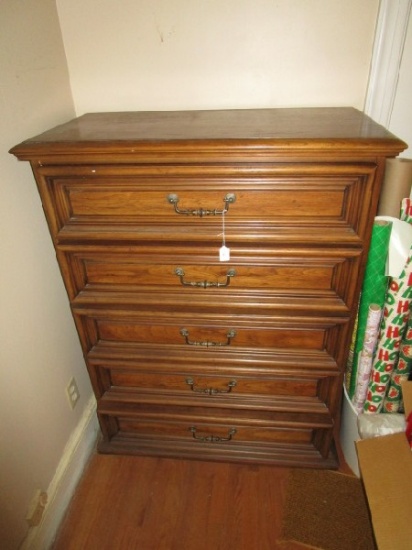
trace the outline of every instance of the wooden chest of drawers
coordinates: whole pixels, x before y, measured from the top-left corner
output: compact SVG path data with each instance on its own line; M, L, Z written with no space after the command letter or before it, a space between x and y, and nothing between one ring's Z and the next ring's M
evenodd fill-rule
M353 108L88 114L22 143L11 150L20 159L31 161L96 397L102 434L101 451L333 468L336 464L333 442L339 426L343 374L386 157L396 156L406 145ZM230 260L220 261L219 252L223 242L230 250Z

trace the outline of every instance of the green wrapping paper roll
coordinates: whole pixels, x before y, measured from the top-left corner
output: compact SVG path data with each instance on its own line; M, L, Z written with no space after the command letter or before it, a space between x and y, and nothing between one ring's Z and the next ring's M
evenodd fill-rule
M352 400L355 394L359 356L362 350L365 334L367 319L370 305L375 304L383 309L388 283L388 278L385 273L391 232L392 228L392 223L387 221L375 221L373 227L370 247L368 255L358 312L357 329L354 349L353 354L352 366L348 365L349 376L350 380L349 385L349 398Z

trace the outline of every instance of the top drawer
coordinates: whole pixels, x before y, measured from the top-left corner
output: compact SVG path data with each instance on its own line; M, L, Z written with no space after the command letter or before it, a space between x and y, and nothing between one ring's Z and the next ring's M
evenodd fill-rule
M233 167L217 166L195 167L191 166L131 167L47 167L39 169L42 174L40 185L42 193L52 199L44 201L50 211L49 219L54 233L60 241L106 239L124 240L144 240L156 238L173 241L184 239L198 241L219 240L224 219L226 232L232 241L254 239L308 242L332 241L357 243L364 236L365 224L362 210L368 208L376 166L369 164L352 165L281 164L265 166L241 165Z

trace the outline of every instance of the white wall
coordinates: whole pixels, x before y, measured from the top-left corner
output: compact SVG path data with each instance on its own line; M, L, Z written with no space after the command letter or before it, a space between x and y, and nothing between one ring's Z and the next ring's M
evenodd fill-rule
M16 549L28 530L25 518L28 505L36 489L47 490L70 435L78 423L91 391L84 364L39 198L29 166L7 153L10 148L25 139L74 116L74 110L61 34L54 0L0 0L0 27L0 236L0 429L0 547L5 550ZM74 374L78 382L82 397L74 412L69 408L65 394L65 386Z
M123 110L147 110L266 107L271 106L313 106L349 105L363 109L379 0L219 0L70 0L57 0L57 4L68 62L73 94L77 115L88 111Z
M0 546L6 550L15 549L27 529L24 518L29 501L36 488L46 489L52 479L70 435L78 424L91 391L54 253L31 172L27 163L19 162L7 152L14 144L85 111L141 109L237 108L306 105L350 105L363 109L379 0L197 0L0 0L0 186L1 261L0 358L0 448ZM75 374L83 397L73 413L65 401L65 386Z
M393 108L390 119L389 128L394 134L399 135L402 139L408 143L409 147L401 156L405 158L412 159L412 17L409 13L409 20L405 42L400 67L398 84L396 90L396 94L394 100Z

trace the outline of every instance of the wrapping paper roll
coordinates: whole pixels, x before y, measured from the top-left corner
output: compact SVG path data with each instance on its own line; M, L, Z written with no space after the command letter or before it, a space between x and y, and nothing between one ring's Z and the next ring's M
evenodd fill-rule
M412 223L412 199L408 197L406 197L401 201L400 216L400 220L410 223Z
M400 205L403 198L410 197L412 181L412 160L403 158L396 158L394 159L387 159L386 164L385 175L381 191L377 215L399 217Z
M384 401L383 408L383 412L395 413L396 412L404 412L401 384L408 379L409 375L412 371L412 317L410 314L405 334L401 343L398 361L396 366L392 374Z
M359 356L362 350L365 334L367 318L370 305L375 304L383 309L388 283L388 279L386 275L386 266L392 223L385 221L375 221L373 227L370 247L368 255L358 312L358 318L355 345L353 355L353 364L348 363L347 368L348 375L350 379L348 395L350 399L353 400L356 384Z
M406 331L400 347L398 362L392 374L387 390L383 405L383 412L393 413L400 412L404 412L401 384L409 378L412 372L412 314L410 314ZM412 200L409 196L401 200L400 216L400 220L412 224Z
M399 279L392 279L387 293L378 343L372 367L364 409L364 413L372 413L381 412L385 395L391 379L391 375L398 361L401 342L408 323L412 299L412 259L411 250L405 267Z
M404 221L397 218L386 216L381 216L379 217L375 217L375 221L389 221L392 225L388 252L387 273L388 277L392 277L399 278L405 266L412 244L412 224L408 221Z
M359 303L357 312L353 331L349 350L347 363L347 367L345 377L345 388L349 396L349 392L352 374L354 354L355 348L358 325Z
M372 367L373 357L378 339L382 308L375 304L371 304L369 308L362 351L359 357L357 377L355 393L353 400L354 407L358 413L362 412L367 392L369 379Z

